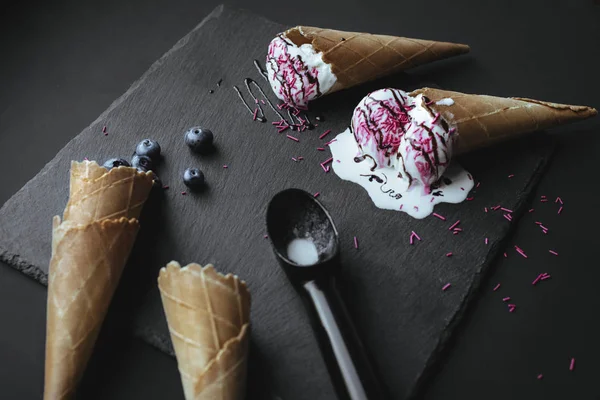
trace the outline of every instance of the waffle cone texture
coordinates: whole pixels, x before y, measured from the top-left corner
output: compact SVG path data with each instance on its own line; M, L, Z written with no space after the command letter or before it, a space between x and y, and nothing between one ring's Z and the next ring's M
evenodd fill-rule
M287 31L283 34L297 46L310 43L316 51L322 54L323 60L332 66L332 71L336 76L337 82L328 93L334 92L417 66L469 52L469 45L432 41L358 32L350 32L305 26L297 26Z
M53 220L52 241L52 255L49 268L48 285L47 320L44 400L70 399L74 397L76 389L91 355L103 321L140 227L137 219L152 187L153 177L152 173L141 173L130 167L119 167L108 171L94 162L72 162L71 168L69 201L63 215L63 220L56 215Z
M529 133L592 117L597 114L596 109L586 106L568 105L517 97L507 98L484 95L467 94L444 90L428 88L422 88L408 94L413 97L422 94L430 101L430 106L435 112L439 113L446 122L457 129L458 135L454 154L464 153L488 146Z
M186 400L242 400L245 396L249 333L250 295L245 283L236 276L219 274L211 264L204 267L197 264L190 264L183 268L174 261L161 269L158 280L158 284L171 338L175 351Z

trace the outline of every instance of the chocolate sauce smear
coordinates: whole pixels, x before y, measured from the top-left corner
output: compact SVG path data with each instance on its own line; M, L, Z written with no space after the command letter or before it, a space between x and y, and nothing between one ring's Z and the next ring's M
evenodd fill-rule
M300 131L306 129L311 130L315 129L315 125L311 121L308 115L305 111L291 109L280 106L275 106L270 100L261 86L256 81L251 78L245 78L244 82L247 92L254 102L256 109L256 120L262 122L268 122L265 113L261 104L266 104L275 114L279 118L275 121L284 121L282 124L289 127L290 129ZM244 106L254 119L255 111L246 100L240 89L234 85L233 88ZM268 84L268 78L267 71L261 65L258 60L254 60L254 65L259 73L265 80ZM256 95L256 91L260 94L261 98ZM217 83L220 85L222 79ZM316 117L322 120L323 117ZM283 115L287 113L287 118Z

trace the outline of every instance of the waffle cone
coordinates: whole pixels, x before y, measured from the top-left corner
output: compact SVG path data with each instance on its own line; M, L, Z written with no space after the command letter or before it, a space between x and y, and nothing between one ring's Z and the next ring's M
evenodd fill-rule
M48 282L47 324L44 400L59 400L73 398L77 384L81 377L91 354L102 323L135 239L139 226L137 220L122 218L115 220L104 220L82 225L67 221L61 223L60 219L57 215L53 221L52 256L50 263Z
M182 268L178 263L173 261L160 271L158 283L172 341L177 358L186 400L242 400L245 396L246 370L249 334L250 295L244 282L237 277L230 274L225 276L216 272L212 265L202 267L195 263Z
M590 107L560 104L523 98L506 98L483 95L475 95L429 88L423 88L412 92L411 96L422 94L432 101L430 107L436 112L441 113L442 117L451 125L457 128L458 136L455 154L464 153L487 146L528 133L553 127L575 121L589 118L596 115L597 111ZM453 105L443 105L435 104L443 99L452 99Z
M466 53L470 50L468 45L424 40L401 37L355 32L349 32L305 26L297 26L285 32L285 36L298 46L308 43L312 44L316 51L321 53L324 61L331 64L333 73L337 76L337 82L328 93L354 86L383 76L435 61Z
M139 218L143 205L151 190L154 176L152 172L139 172L133 167L116 167L109 171L91 160L83 162L72 162L71 166L70 189L70 197L63 215L63 220L84 224L104 219L133 218Z

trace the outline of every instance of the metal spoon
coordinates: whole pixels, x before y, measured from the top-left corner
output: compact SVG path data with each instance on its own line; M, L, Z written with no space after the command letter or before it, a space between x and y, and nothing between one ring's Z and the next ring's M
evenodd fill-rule
M315 334L339 399L346 400L382 399L383 395L377 377L372 368L363 346L337 289L335 276L340 268L339 245L338 232L328 212L313 195L298 189L287 189L275 195L267 207L267 226L268 234L279 263L296 289L303 299L310 317ZM309 264L295 260L288 252L288 246L294 239L309 239L315 246L317 260Z

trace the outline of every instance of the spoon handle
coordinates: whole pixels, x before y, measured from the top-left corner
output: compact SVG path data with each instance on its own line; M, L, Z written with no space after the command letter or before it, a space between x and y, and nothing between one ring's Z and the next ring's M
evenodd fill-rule
M307 305L315 333L338 396L339 400L374 400L383 399L380 385L369 361L363 346L335 285L334 277L308 281L303 285L307 295Z

